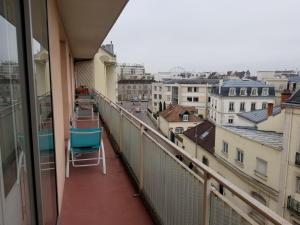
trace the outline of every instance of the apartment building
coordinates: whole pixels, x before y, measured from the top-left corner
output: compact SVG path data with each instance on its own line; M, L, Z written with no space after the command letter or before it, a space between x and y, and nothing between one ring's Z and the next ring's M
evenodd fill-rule
M152 111L156 112L159 110L159 106L160 102L167 105L174 104L172 105L192 106L196 108L196 114L203 118L207 117L208 108L209 104L208 104L210 100L208 95L213 84L217 83L219 81L212 79L204 79L199 78L195 79L174 79L166 80L162 82L152 83Z
M292 76L288 78L288 80L287 89L293 92L294 92L300 89L300 75L296 76Z
M118 100L121 101L129 101L133 99L131 98L138 98L138 99L147 101L151 100L152 94L152 84L155 80L148 80L136 79L132 80L128 79L123 79L125 80L119 80L118 83Z
M118 71L118 80L140 80L150 80L154 79L154 75L153 77L150 73L147 73L146 74L144 65L138 64L127 64L123 63L125 64L119 64L117 69Z
M288 88L288 78L287 78L284 76L278 76L276 77L268 77L262 78L262 81L269 85L273 86L275 90L275 97L276 97L275 101L275 105L278 106L281 104L281 96L282 92Z
M250 80L237 80L221 80L218 85L214 85L211 90L210 96L209 119L217 124L228 125L239 125L239 119L237 115L238 113L245 112L254 111L260 109L266 109L269 102L275 104L275 90L273 86L262 83L262 82Z
M175 142L175 135L179 135L181 134L186 130L198 124L201 120L198 116L195 115L195 107L186 107L178 105L169 105L168 108L159 113L158 124L158 126L162 133L173 142Z

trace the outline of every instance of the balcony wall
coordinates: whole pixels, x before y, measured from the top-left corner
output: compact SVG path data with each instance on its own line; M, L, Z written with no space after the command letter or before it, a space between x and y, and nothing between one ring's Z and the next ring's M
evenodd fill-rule
M115 104L111 101L98 93L97 100L99 107L101 117L110 132L110 138L115 145L123 159L140 190L140 192L146 201L151 207L154 214L161 224L179 225L186 224L220 225L221 224L258 224L251 215L255 214L257 218L269 224L290 224L268 208L263 205L243 191L197 160L192 158L175 145L121 107ZM236 199L235 204L217 191L218 184L222 184L228 194ZM182 155L184 159L181 161L174 156L174 153ZM185 164L191 162L194 166L193 171ZM246 211L240 210L246 208Z

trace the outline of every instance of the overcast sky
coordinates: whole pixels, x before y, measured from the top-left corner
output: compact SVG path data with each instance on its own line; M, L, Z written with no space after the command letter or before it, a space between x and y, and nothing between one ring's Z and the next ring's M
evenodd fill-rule
M105 42L113 41L119 63L143 63L148 72L169 71L174 67L182 67L189 71L213 71L244 70L249 69L253 72L257 70L290 69L300 69L300 0L130 0L108 36Z

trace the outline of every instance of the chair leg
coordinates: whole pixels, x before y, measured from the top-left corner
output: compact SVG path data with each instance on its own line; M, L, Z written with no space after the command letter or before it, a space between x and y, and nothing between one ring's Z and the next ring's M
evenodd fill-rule
M67 156L66 171L66 177L69 178L69 174L70 160L70 145L68 142Z
M102 142L101 149L102 156L102 160L103 166L102 164L103 168L103 174L106 175L106 163L105 150L103 140L100 142Z

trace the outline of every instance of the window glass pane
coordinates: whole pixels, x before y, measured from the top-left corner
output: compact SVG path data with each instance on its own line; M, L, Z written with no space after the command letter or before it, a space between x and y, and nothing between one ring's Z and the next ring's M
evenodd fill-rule
M20 51L22 48L19 44L18 39L22 38L17 20L20 16L20 12L17 10L16 1L0 1L0 153L0 163L1 167L0 172L0 223L6 225L14 224L12 225L35 224L31 217L31 209L30 202L32 198L29 191L31 183L29 179L28 171L31 171L28 161L31 154L31 150L28 146L29 134L25 130L28 125L28 120L25 111L22 93L25 87L24 82L24 74L21 70L21 64L23 60L20 56Z
M41 182L43 212L44 224L55 225L57 221L57 196L55 154L54 136L53 129L53 120L52 103L50 71L48 45L47 17L46 10L46 0L33 0L32 9L32 17L33 25L32 23L33 35L32 40L34 64L34 74L37 98L39 130L38 135L40 158Z

